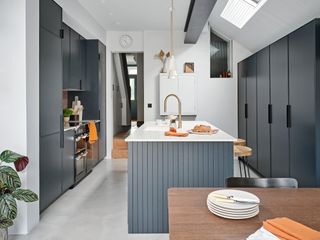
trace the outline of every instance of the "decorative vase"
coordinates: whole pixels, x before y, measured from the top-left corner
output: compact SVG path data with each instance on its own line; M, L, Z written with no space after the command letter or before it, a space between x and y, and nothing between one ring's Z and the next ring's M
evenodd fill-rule
M7 228L5 229L0 228L0 240L8 240L8 229Z

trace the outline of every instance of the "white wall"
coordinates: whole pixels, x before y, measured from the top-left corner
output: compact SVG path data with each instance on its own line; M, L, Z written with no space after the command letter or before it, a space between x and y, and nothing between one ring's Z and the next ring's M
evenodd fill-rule
M185 62L195 62L195 72L198 77L198 111L197 120L205 120L210 122L234 136L237 136L237 63L249 56L251 52L233 40L233 77L229 79L210 79L210 32L204 31L201 35L199 41L194 45L184 44L184 32L175 32L175 51L178 73L183 73L183 66ZM144 115L145 121L151 121L159 118L159 74L162 64L160 60L155 57L162 49L166 52L170 50L169 31L139 31L137 32L107 32L107 40L109 55L112 52L144 52ZM123 34L128 34L132 36L134 44L129 49L123 49L119 43L119 37ZM112 136L110 135L108 149L110 153L112 146ZM107 80L107 84L111 84L112 81L109 74ZM107 107L108 115L112 114L111 108ZM153 108L147 108L147 103L152 103ZM110 66L106 69L109 73Z
M237 63L251 54L249 51L237 43L233 42L234 69L233 78L227 79L210 79L210 32L203 32L195 45L184 44L184 38L185 34L182 32L177 32L176 35L175 51L178 73L183 73L183 66L185 62L194 62L195 66L195 72L198 78L198 114L195 120L206 120L236 137L237 134ZM152 120L160 117L159 114L159 74L162 64L155 56L160 50L169 51L169 32L149 31L144 33L145 89L145 121ZM153 109L147 108L147 103L153 103Z
M53 0L63 8L63 20L65 23L87 39L99 39L102 43L106 43L106 32L102 26L98 24L98 23L83 7L78 1L70 0Z
M0 151L10 149L19 153L29 156L30 163L26 171L21 174L21 178L23 182L23 187L28 187L39 194L39 116L39 101L37 92L39 88L39 35L39 0L18 0L14 1L8 0L2 0L0 4L0 22L5 23L0 25L0 50L1 54L0 59L0 106L1 118L0 122L2 138L0 138ZM39 220L39 202L27 205L23 203L18 203L18 214L14 227L10 229L10 232L24 234L31 230Z

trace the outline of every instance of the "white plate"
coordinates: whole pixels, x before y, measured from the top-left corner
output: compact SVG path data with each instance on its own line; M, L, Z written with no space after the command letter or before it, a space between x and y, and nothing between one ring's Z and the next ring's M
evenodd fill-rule
M240 215L233 215L222 213L219 212L211 209L209 209L210 211L211 212L216 215L223 218L238 220L244 219L248 219L254 217L259 214L259 210L258 210L255 212L251 214L239 216Z
M214 129L209 132L194 132L192 129L187 131L189 134L204 135L212 135L218 133L219 129Z
M234 209L222 207L218 205L217 205L213 202L209 200L211 199L207 199L207 204L210 204L212 207L217 208L221 210L233 212L246 212L254 210L259 208L259 205L256 205L249 208L241 209Z
M251 215L256 213L259 212L259 209L255 209L254 211L242 213L240 212L234 212L234 213L222 211L218 209L213 208L209 206L208 205L208 209L212 212L216 212L222 215L230 216L241 217L251 216Z
M212 204L208 202L207 204L208 208L212 209L213 210L218 211L222 213L238 215L242 215L251 214L257 211L258 209L259 211L259 207L256 207L252 209L248 210L235 210L223 209Z
M234 202L236 203L231 203L221 202L216 200L216 197L212 196L213 193L216 194L227 196L233 196L239 198L251 199L260 202L260 199L255 195L251 193L239 190L225 189L223 190L218 190L209 194L208 196L208 200L215 205L220 207L224 209L239 210L249 210L259 205L257 204L244 203L240 203Z

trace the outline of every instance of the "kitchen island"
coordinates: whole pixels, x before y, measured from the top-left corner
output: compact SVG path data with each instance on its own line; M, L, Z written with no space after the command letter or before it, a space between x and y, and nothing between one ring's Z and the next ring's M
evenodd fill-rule
M132 133L126 140L129 146L128 175L128 229L129 233L168 233L168 207L167 190L172 187L223 187L225 179L233 175L233 144L234 138L220 129L217 134L210 135L199 135L191 134L186 137L169 137L164 135L164 131L168 131L169 127L165 126L159 126L154 122L148 122ZM191 121L184 121L181 131L186 131L191 129L196 125L200 124L213 126L207 122Z

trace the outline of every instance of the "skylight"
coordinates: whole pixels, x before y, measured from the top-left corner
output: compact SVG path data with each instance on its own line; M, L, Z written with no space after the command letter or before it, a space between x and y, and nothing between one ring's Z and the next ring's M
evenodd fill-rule
M267 1L268 0L229 0L225 8L221 14L221 17L225 19L234 25L241 29L255 14Z

